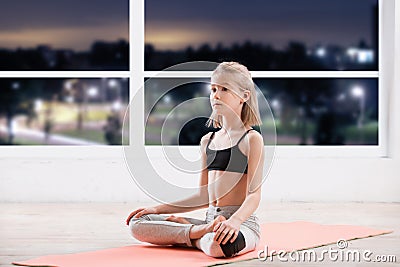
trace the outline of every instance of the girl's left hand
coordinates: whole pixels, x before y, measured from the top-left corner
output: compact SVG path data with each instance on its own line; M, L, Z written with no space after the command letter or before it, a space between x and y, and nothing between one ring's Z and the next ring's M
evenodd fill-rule
M238 220L231 217L227 220L220 222L216 224L213 230L216 234L215 233L214 241L216 241L220 244L222 243L224 246L229 240L232 244L235 241L238 235L240 228L241 222Z

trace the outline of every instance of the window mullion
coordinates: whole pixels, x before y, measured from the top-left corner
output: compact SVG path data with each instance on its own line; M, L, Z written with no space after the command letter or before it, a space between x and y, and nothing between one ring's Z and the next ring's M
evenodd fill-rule
M379 71L251 71L252 77L255 78L375 78L379 77ZM143 76L149 78L153 77L166 78L207 78L211 76L212 71L148 71L144 71Z

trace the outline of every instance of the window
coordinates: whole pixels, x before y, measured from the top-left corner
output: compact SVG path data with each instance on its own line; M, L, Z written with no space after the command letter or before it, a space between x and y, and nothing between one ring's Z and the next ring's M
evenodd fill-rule
M383 10L389 10L391 3L376 0L326 1L313 0L302 2L293 0L275 1L251 1L244 4L240 1L201 1L188 3L169 1L145 0L144 63L144 77L168 84L168 80L208 78L211 72L205 69L179 69L159 75L157 71L187 61L239 61L251 70L255 82L269 102L274 115L277 129L277 143L285 151L310 151L312 155L336 155L329 147L340 149L350 156L359 155L385 155L386 113L386 99L383 58L388 56L383 49L385 36L382 29L393 26L393 17L382 17ZM195 95L207 96L199 85L195 83L189 89L188 84L175 88L161 98L150 115L152 119L146 121L145 145L161 145L160 127L171 110L188 97ZM184 138L185 132L177 133L186 125L170 125L171 129L162 129L170 135L166 144L173 145L179 144L197 145L200 137ZM149 98L162 97L162 90L145 84L144 92L145 106ZM196 129L203 133L202 120L197 120ZM165 12L167 4L169 12ZM189 121L192 126L196 123Z
M112 109L116 91L115 80L120 84L123 108L131 98L129 139L146 146L147 151L159 151L160 136L155 136L145 129L146 100L155 89L142 87L147 79L160 80L201 79L192 89L210 78L210 69L184 69L159 73L163 68L186 61L203 60L216 62L235 60L248 66L256 83L266 96L277 121L279 156L386 156L388 87L390 88L394 25L394 0L346 0L331 1L309 0L300 4L297 0L271 1L214 1L198 1L184 2L175 0L103 1L57 1L44 8L41 1L35 3L35 7L20 9L20 4L31 5L30 1L18 0L4 3L0 13L18 15L1 17L0 78L3 90L20 91L23 99L26 84L62 84L64 92L67 81L94 82L100 88L102 83L110 98L103 101L92 99L87 104L105 103L108 110ZM1 146L6 155L24 156L29 150L38 156L59 156L58 149L73 157L107 157L120 156L120 150L114 146L71 146L55 148L51 145L25 147L26 143L19 143L23 146ZM323 100L344 101L343 113L333 119L340 124L340 131L328 134L328 139L315 134L330 120L329 106L336 106ZM5 128L19 124L9 122L0 107L0 140L8 143L9 134ZM46 108L52 100L49 93L44 95L44 102L37 101L38 90L31 99L31 107ZM193 150L197 140L190 138L183 139L184 149ZM33 32L23 31L23 17L28 17ZM170 145L177 144L182 137L172 132ZM329 85L315 94L308 95L320 83ZM89 42L71 51L72 41ZM68 95L56 98L65 101L62 105L68 105ZM95 51L103 59L97 60L89 54ZM76 116L70 123L77 128L78 121ZM75 103L74 111L77 116L79 103ZM25 124L28 117L19 117ZM71 37L65 39L66 33L72 33ZM74 31L76 24L80 30ZM0 102L5 99L2 93ZM22 56L25 61L18 61Z
M0 37L2 41L0 47L0 145L120 145L123 116L129 101L129 59L129 0L105 1L34 1L18 0L16 1L3 1L0 12L1 22Z
M266 143L269 135L268 129L276 127L278 133L277 143L281 145L357 145L378 146L378 80L374 78L254 78L255 82L269 101L274 115L275 125L260 107L261 114L263 118L263 133ZM201 137L208 132L216 130L204 126L211 111L209 100L209 85L206 79L195 82L187 78L154 78L145 83L146 123L146 145L194 145L199 144Z
M239 61L254 71L277 70L293 71L310 70L378 70L378 0L325 1L311 0L301 2L293 0L271 1L250 1L245 4L241 1L213 1L209 0L186 3L176 0L168 1L146 0L145 19L145 70L161 70L170 66L189 61L206 61L219 62L229 60Z
M129 0L109 1L79 1L75 0L67 1L38 1L34 2L25 0L7 1L2 2L1 16L2 26L0 32L2 43L0 49L0 71L40 71L69 70L73 71L84 70L129 70L129 25L128 21Z

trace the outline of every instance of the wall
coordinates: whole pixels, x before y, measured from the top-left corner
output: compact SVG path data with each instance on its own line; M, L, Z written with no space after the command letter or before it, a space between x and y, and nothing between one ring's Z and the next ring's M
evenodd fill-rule
M18 147L12 148L0 148L0 201L5 202L96 202L109 201L114 202L137 201L149 201L150 199L145 193L141 192L131 177L124 163L121 148L97 148L82 154L78 148L45 148L38 150L34 148ZM275 160L273 167L267 180L263 185L263 200L286 201L365 201L400 202L400 143L398 139L400 132L400 59L400 6L397 2L396 8L395 49L393 74L388 82L389 92L388 141L389 145L388 158L341 158L337 157L313 158L291 158L279 157L280 152L277 148L278 156ZM171 172L165 171L166 176L175 175Z

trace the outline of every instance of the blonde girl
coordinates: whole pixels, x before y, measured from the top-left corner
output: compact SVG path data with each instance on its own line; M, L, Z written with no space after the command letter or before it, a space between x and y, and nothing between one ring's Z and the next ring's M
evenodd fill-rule
M172 245L194 247L199 249L211 257L233 257L256 249L260 239L260 227L258 219L255 213L260 201L264 159L264 144L262 136L251 127L261 124L255 87L250 73L246 67L236 62L223 62L212 72L210 91L210 103L212 107L212 113L206 125L220 128L218 132L209 133L202 137L200 144L202 156L202 169L200 177L199 192L191 197L174 203L136 209L128 216L127 221L133 237L140 241L161 245ZM206 216L204 220L186 217L179 217L170 214L181 213L195 210L207 207Z

